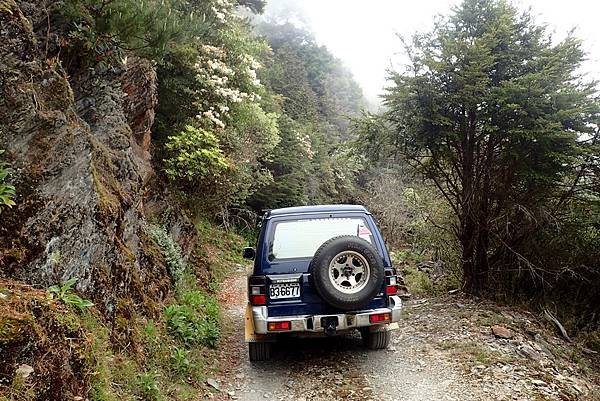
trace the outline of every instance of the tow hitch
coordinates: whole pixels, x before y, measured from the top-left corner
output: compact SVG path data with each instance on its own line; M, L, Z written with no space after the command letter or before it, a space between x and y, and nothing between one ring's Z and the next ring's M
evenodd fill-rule
M331 336L336 334L336 329L339 323L338 318L337 316L332 316L328 317L322 317L321 320L321 328L322 326L326 335Z

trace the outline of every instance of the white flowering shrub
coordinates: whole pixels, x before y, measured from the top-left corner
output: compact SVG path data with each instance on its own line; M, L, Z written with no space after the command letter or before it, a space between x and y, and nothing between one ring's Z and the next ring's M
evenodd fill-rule
M216 129L224 129L228 120L230 110L236 104L245 101L254 102L260 100L260 95L254 91L250 90L245 91L242 87L253 89L260 89L260 84L256 77L256 71L251 65L258 65L251 56L245 54L238 58L239 64L231 66L227 64L228 54L225 49L209 45L202 45L198 59L194 66L196 73L196 79L200 88L198 98L194 104L199 109L196 118L207 126L211 126Z
M165 161L167 175L180 186L202 191L204 198L209 193L213 199L218 199L218 206L223 207L242 202L257 189L272 182L272 174L262 165L271 155L280 138L277 124L278 114L272 111L265 111L264 104L269 104L270 95L258 79L258 70L262 67L258 60L269 51L268 47L263 41L253 37L248 26L236 13L235 8L238 3L227 0L207 0L200 5L203 18L213 27L207 35L199 38L192 50L184 51L179 59L186 62L169 71L178 74L176 82L179 86L170 93L176 102L164 108L174 113L185 112L186 123L194 127L166 133L166 142L167 157ZM167 122L166 127L175 127L179 121L169 121L170 115L163 116L159 109L159 119ZM179 79L182 71L185 71L186 81ZM180 100L182 93L189 98ZM210 134L212 140L206 141Z
M314 154L312 147L312 142L309 134L305 132L296 131L294 132L296 140L301 147L306 156L309 160L313 160Z

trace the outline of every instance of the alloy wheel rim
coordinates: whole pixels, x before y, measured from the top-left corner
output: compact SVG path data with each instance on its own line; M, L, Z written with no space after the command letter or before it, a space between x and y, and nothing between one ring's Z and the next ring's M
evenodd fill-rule
M366 259L359 253L352 251L344 251L337 254L332 260L329 266L329 280L337 290L345 294L351 294L359 292L366 286L370 276L370 267Z

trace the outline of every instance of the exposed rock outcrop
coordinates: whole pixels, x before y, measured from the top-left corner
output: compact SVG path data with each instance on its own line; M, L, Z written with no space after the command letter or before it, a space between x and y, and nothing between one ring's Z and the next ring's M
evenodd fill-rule
M131 56L120 68L85 70L79 75L68 77L56 59L48 56L48 40L41 44L40 35L33 27L40 26L37 15L24 15L24 10L35 10L30 3L17 3L12 0L0 0L0 148L5 148L17 172L18 206L2 213L0 228L0 275L15 278L42 288L77 276L79 289L95 300L108 316L113 313L121 297L152 311L153 300L161 300L169 290L171 283L158 248L146 232L145 201L155 178L150 159L150 133L157 101L156 74L150 61ZM174 213L170 228L182 242L182 248L189 253L193 247L193 228L182 215ZM161 212L167 207L162 195L154 195L152 211Z

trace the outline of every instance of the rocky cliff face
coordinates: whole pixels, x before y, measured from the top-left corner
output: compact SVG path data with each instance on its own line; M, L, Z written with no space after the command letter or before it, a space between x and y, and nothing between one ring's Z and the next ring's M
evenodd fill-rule
M77 288L93 298L108 316L113 313L120 298L125 298L152 311L153 300L163 299L171 284L159 250L147 233L147 220L168 210L156 182L150 159L150 132L157 100L155 71L149 61L131 56L122 66L108 70L84 69L75 76L68 77L54 54L58 35L50 36L50 26L34 3L0 0L0 143L0 148L5 148L17 173L18 206L0 214L0 275L18 279L42 288L77 276ZM193 246L193 228L182 215L172 212L170 229L188 254ZM148 216L146 204L153 192L152 215Z

